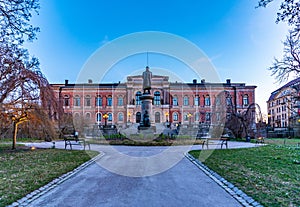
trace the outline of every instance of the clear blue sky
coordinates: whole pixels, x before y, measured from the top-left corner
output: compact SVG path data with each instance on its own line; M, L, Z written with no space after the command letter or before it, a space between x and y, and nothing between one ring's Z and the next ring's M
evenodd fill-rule
M81 69L90 56L105 43L127 34L145 31L159 31L171 33L183 37L197 45L208 57L214 65L222 81L229 78L234 82L244 82L248 85L257 85L256 100L263 110L266 111L266 101L272 91L279 87L267 69L271 64L274 57L281 57L283 47L281 42L285 39L288 27L284 24L275 24L276 13L278 9L278 3L272 4L266 9L261 8L255 9L258 0L217 0L213 1L207 0L154 0L150 1L136 0L88 0L84 1L72 0L41 0L40 14L34 17L32 23L40 27L41 31L38 35L38 40L28 44L31 54L36 56L40 59L42 72L46 75L50 83L62 83L66 78L71 82L75 82ZM143 60L136 60L145 57L140 56L132 59L132 67L144 67ZM150 67L160 67L159 58L154 58L150 57ZM116 82L125 78L116 76L107 77L107 81ZM185 76L184 80L190 82L194 77ZM128 67L129 61L125 61ZM133 62L140 62L139 64Z

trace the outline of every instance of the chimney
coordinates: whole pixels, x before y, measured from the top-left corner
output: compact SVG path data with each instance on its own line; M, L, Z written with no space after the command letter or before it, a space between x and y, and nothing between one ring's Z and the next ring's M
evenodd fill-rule
M68 84L68 80L65 80L65 86L69 85Z
M88 79L88 83L91 84L93 83L92 79Z
M226 84L230 85L231 83L231 79L226 79Z
M193 79L193 84L197 84L197 79Z

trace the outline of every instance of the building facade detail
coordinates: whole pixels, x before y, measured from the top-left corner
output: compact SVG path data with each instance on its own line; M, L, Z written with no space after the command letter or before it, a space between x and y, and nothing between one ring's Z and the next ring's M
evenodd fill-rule
M217 95L226 90L230 95L230 99L236 112L244 112L250 104L255 102L255 90L256 86L248 86L244 83L232 83L229 79L224 83L209 83L202 79L200 83L194 80L190 83L170 82L168 76L163 76L151 74L151 92L153 98L151 119L156 123L166 123L194 124L205 123L210 124L212 120L213 106L217 101ZM140 123L141 119L141 102L140 98L143 93L143 78L141 74L136 76L128 76L126 82L122 83L93 83L91 82L79 84L71 84L66 80L64 84L51 84L64 110L64 113L72 114L73 118L84 120L85 125L89 126L94 125L112 124L125 128L128 123ZM107 118L103 118L106 113Z
M272 92L267 102L268 116L268 123L270 127L275 128L289 128L293 126L298 122L299 108L299 96L300 78L295 79L289 82L283 86Z

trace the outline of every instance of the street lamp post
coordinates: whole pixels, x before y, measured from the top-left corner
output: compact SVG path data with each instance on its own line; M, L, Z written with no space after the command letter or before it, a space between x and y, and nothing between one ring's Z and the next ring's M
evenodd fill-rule
M169 114L168 112L165 112L166 121L168 124L168 122L169 118L168 120Z
M108 114L106 112L103 116L105 123L105 128L107 125Z
M187 115L189 120L189 125L191 125L191 120L192 114L191 113L187 113L189 114Z
M129 112L127 113L128 117L128 123L130 123L130 119L131 113Z

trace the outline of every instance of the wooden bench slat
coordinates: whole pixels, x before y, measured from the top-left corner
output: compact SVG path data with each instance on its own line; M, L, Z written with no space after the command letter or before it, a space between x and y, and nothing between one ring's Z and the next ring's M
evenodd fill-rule
M228 138L206 138L202 144L202 149L204 149L205 144L208 150L208 145L221 145L221 149L222 149L224 144L225 145L227 150L228 148ZM217 143L212 141L218 141Z
M75 135L64 135L65 147L66 150L68 145L69 145L71 150L72 150L72 145L82 145L83 142L84 151L85 149L87 144L89 148L90 151L90 146L89 142L88 142L84 139L78 139L80 138L73 136Z

